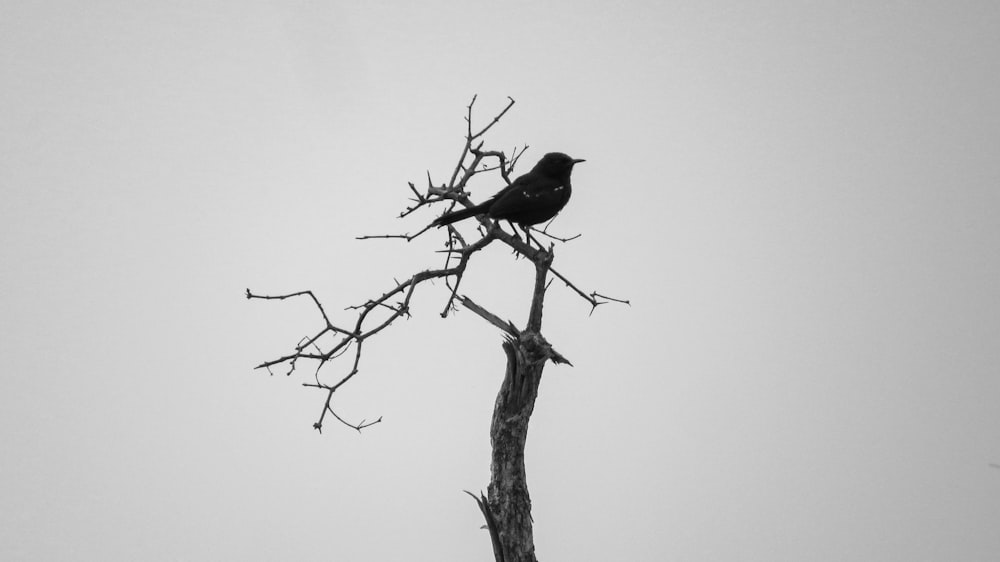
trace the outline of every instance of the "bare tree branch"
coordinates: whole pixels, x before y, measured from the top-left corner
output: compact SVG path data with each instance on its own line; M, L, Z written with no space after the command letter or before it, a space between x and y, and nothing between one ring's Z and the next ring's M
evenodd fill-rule
M465 307L496 327L513 337L517 337L520 332L510 320L504 321L494 314L488 311L474 302L468 297L463 295L458 297L460 303Z
M310 290L278 295L257 294L247 290L247 299L281 300L305 296L314 304L322 319L322 326L312 334L302 338L290 353L260 363L257 367L273 374L272 367L287 364L286 376L294 373L299 361L311 361L317 363L311 381L303 386L325 390L327 395L315 428L321 430L327 413L344 424L359 431L378 422L349 423L333 410L332 401L335 391L360 372L364 342L388 327L398 319L409 315L410 304L417 287L428 280L443 279L449 292L440 315L445 318L459 303L510 336L517 338L521 332L509 321L505 321L458 291L473 255L496 241L510 247L514 254L536 264L536 285L527 330L540 332L542 304L545 290L550 284L546 277L549 271L589 304L592 312L598 305L613 302L628 304L628 301L582 291L564 275L551 268L552 246L546 249L526 231L524 239L504 229L500 223L480 216L478 238L467 240L453 224L447 227L443 264L438 268L417 272L392 286L379 297L345 309L356 313L352 329L333 324L317 296ZM474 206L465 187L478 173L498 173L508 185L516 164L529 147L514 148L509 156L502 151L484 149L482 139L507 113L516 102L512 98L488 123L477 130L473 125L473 109L478 98L474 95L466 109L466 134L460 157L447 184L435 185L428 170L426 192L421 192L412 181L407 186L412 195L411 204L398 214L400 218L408 217L420 209L444 202L467 207ZM333 381L325 381L323 368L333 360L352 350L354 355L349 368ZM433 228L428 224L414 234L378 234L357 236L360 240L383 239L399 239L410 241ZM553 349L549 356L555 362L570 363ZM567 242L580 236L562 239L542 232L552 240Z

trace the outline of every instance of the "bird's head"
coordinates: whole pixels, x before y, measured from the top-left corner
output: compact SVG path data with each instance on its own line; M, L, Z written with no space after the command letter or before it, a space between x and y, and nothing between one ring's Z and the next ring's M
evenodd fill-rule
M554 152L545 155L536 165L533 170L543 173L548 176L553 177L560 177L568 176L572 170L574 165L586 161L582 159L574 159L564 153Z

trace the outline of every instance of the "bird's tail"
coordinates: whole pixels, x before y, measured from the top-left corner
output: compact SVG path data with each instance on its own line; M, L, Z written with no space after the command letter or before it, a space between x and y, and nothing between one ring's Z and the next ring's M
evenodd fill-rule
M467 208L461 209L450 213L446 213L437 219L431 224L438 227L450 224L487 212L489 206L489 202Z

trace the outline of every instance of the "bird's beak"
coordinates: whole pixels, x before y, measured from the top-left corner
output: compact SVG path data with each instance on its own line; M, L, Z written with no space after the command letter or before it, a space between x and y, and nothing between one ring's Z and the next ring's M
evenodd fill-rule
M573 162L573 164L585 162L587 160L583 159L575 159L571 162Z

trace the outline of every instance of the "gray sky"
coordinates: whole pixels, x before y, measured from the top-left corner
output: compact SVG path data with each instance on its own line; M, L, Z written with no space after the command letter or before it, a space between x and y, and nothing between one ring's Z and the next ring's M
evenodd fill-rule
M474 503L460 491L486 488L489 418L504 366L499 333L466 311L445 322L436 314L448 296L442 285L419 291L413 317L373 340L360 377L338 395L338 411L352 420L385 418L362 435L331 424L322 436L311 430L323 398L292 381L250 368L285 351L318 324L307 302L246 302L243 289L275 293L313 288L334 314L392 286L392 279L436 263L440 232L412 244L353 240L355 235L418 230L434 213L394 220L409 194L406 181L445 180L462 145L464 105L478 92L477 117L483 123L512 96L518 103L488 141L495 149L530 144L526 163L556 149L587 160L574 173L574 198L552 229L582 238L557 249L557 266L584 288L631 299L633 307L604 306L591 316L582 300L554 285L546 310L545 334L576 366L547 368L526 453L538 555L545 560L829 561L996 560L1000 546L1000 404L1000 82L1000 4L993 2L634 2L376 3L242 2L4 2L0 22L0 353L4 384L0 397L0 558L7 560L487 560L491 548ZM478 256L464 288L496 313L524 322L531 270L498 248ZM501 187L485 180L472 186L477 200Z

